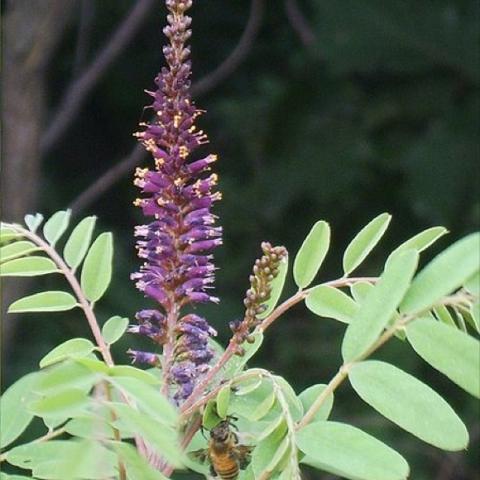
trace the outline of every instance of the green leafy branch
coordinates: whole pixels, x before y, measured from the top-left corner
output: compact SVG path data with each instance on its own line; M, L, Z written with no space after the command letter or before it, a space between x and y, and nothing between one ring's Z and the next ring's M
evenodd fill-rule
M76 299L69 293L61 291L53 291L38 293L15 301L9 308L8 313L40 311L64 311L79 306L84 313L100 352L106 363L110 366L114 365L109 346L105 341L93 310L94 305L104 294L111 280L113 250L112 233L104 233L98 236L90 248L89 247L95 223L96 217L87 217L78 224L65 244L63 259L54 248L56 243L68 227L70 211L58 211L45 224L43 230L45 241L35 232L44 217L38 215L25 217L29 229L16 224L2 224L3 234L11 232L16 236L27 239L27 242L16 242L1 248L6 255L2 255L1 276L34 276L57 272L63 274L74 292ZM85 257L80 283L74 273L82 262ZM38 256L24 256L37 251L45 253L49 258Z
M339 279L310 287L328 251L331 230L326 222L317 222L301 247L294 262L294 278L299 288L298 292L275 308L269 304L269 311L256 330L253 344L245 346L246 354L242 359L232 358L228 347L202 386L215 385L199 398L184 405L182 418L187 418L204 405L203 425L211 428L227 412L257 421L273 409L268 388L263 393L261 385L244 388L240 385L259 373L258 368L239 373L261 345L264 331L285 312L301 301L317 316L333 318L348 325L341 348L344 362L337 373L327 385L314 385L300 395L305 410L289 430L302 454L301 462L351 478L379 479L404 478L408 475L408 464L399 454L376 439L350 425L327 421L335 390L348 378L360 397L383 415L426 442L447 450L463 449L468 441L468 434L464 425L448 404L428 386L392 365L368 359L372 354L394 336L409 342L417 353L435 368L474 396L480 397L480 383L478 379L478 340L467 334L466 322L479 332L478 310L479 258L480 234L472 234L457 242L436 257L416 276L419 254L447 232L443 227L433 227L422 232L403 243L390 254L381 277L349 277L375 247L385 232L391 215L383 214L374 219L356 235L345 251L343 261L344 275ZM268 478L272 471L268 468L258 471L258 457L265 448L270 459L285 455L284 445L264 446L261 439L254 451L252 469L257 464L255 475L248 469L242 478ZM341 452L324 445L342 445L351 452L349 458L342 458ZM245 408L239 400L243 395L259 397ZM289 475L295 475L283 464L274 471ZM394 398L407 398L403 405L398 406ZM386 462L375 462L380 450ZM275 288L282 290L285 274ZM351 297L339 289L350 287ZM450 310L463 319L455 321ZM444 431L451 431L452 435L445 440ZM230 396L224 392L241 390ZM428 419L427 425L418 419ZM246 431L254 427L245 425ZM275 301L281 296L277 291Z

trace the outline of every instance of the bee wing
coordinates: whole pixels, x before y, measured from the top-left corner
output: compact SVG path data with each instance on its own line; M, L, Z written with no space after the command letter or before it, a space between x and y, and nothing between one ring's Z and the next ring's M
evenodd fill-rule
M238 458L239 465L242 470L246 468L250 462L251 458L251 453L254 447L250 446L242 445L237 445L235 448L236 452L237 460Z
M206 461L208 456L208 450L206 449L199 449L201 450L192 451L188 453L188 456L194 460L196 460L202 462L202 463Z

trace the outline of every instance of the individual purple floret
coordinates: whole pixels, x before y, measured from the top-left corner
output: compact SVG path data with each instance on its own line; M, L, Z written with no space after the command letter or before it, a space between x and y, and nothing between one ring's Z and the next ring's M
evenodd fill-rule
M143 310L136 315L138 325L131 326L129 331L147 336L164 348L162 366L166 382L179 385L174 397L178 402L188 397L199 375L203 373L212 356L207 339L216 333L204 319L195 315L181 316L180 309L188 305L220 301L209 293L213 285L215 268L211 251L222 243L222 228L215 226L216 218L211 211L212 205L222 197L216 189L217 175L209 172L217 157L211 154L204 158L191 160L192 153L201 145L208 143L206 134L195 126L196 118L202 113L190 98L190 83L191 65L189 59L190 49L184 45L192 33L189 29L191 19L183 13L192 6L192 0L165 0L169 12L164 32L170 43L162 49L167 63L155 80L158 89L149 93L153 98L154 120L140 125L145 129L135 135L153 156L155 170L137 168L135 183L143 193L135 202L152 221L135 229L138 255L144 262L137 273L131 274L138 289L159 304L159 310ZM151 360L144 352L134 352L134 361Z

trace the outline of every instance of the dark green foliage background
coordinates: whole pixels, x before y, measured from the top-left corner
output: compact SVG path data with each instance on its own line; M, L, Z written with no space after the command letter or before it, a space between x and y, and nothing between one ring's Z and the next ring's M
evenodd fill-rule
M340 277L341 253L351 238L371 217L388 210L394 217L388 235L359 273L378 274L389 249L425 227L441 224L452 230L449 240L441 240L443 246L478 227L480 217L478 144L479 90L479 3L472 0L304 0L300 5L317 39L313 47L304 47L286 18L283 2L269 0L261 32L244 64L226 81L196 102L208 111L200 125L210 134L211 151L219 153L220 188L225 198L217 210L225 231L224 245L217 253L218 276L217 291L223 302L207 311L223 342L227 341L227 322L242 315L242 301L252 263L259 254L262 239L287 246L293 257L314 221L325 218L333 227L333 247L320 279ZM153 89L153 79L161 64L163 8L153 12L144 28L97 87L75 124L48 158L43 171L43 191L38 210L49 214L65 206L131 149L143 106L149 101L142 89ZM315 317L304 308L297 307L269 331L264 347L254 362L285 376L299 392L309 384L327 382L340 363L340 341L344 326ZM146 303L128 279L138 264L133 247L132 227L143 220L131 203L138 193L131 183L132 174L81 214L98 214L102 228L114 230L116 250L115 279L108 296L96 307L102 321L114 314L131 316ZM476 455L446 454L424 444L380 419L346 386L339 391L333 417L338 420L349 421L384 440L410 459L415 480L434 479L453 466L455 480L474 478ZM249 1L202 0L194 8L193 63L194 81L213 69L233 50L246 22ZM16 320L20 323L4 377L6 383L36 367L39 359L53 346L71 336L90 335L83 317L77 312L64 318L60 315L25 316ZM408 346L395 340L378 354L424 379L448 399L469 426L474 441L471 451L479 446L478 404L419 360ZM70 79L77 25L71 24L50 74L50 102L53 108ZM97 1L91 56L133 3L125 0ZM129 337L117 345L117 358L127 361L124 351L130 346L148 348L141 341ZM309 471L304 479L332 478Z

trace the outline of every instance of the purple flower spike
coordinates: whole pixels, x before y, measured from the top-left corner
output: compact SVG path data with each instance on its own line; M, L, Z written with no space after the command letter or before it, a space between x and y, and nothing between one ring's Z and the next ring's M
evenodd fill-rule
M177 392L173 395L177 402L187 398L193 389L197 378L207 370L206 366L213 355L208 346L208 338L216 333L203 318L192 315L181 316L180 309L188 305L209 302L218 303L218 298L209 294L214 281L213 249L222 244L222 228L215 226L216 217L211 211L212 206L222 195L215 189L219 178L210 169L218 156L211 154L199 159L192 156L198 147L208 142L207 135L194 124L203 111L197 109L190 95L190 48L184 45L191 35L189 28L192 19L184 14L192 5L192 0L165 0L169 13L164 33L170 42L163 48L167 65L155 79L157 90L148 93L153 99L151 106L155 114L152 122L140 124L143 130L135 135L153 157L155 169L137 168L135 182L143 196L135 201L146 217L151 217L151 223L135 227L138 256L145 262L132 277L138 289L159 304L159 310L142 310L135 315L139 325L130 326L129 332L144 335L164 347L163 368L166 384L177 384ZM135 361L150 363L153 359L144 352L131 352Z

